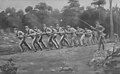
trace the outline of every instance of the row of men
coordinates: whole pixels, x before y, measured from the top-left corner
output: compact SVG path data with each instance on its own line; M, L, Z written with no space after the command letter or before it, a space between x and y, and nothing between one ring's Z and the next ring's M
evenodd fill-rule
M39 29L36 27L33 28L35 29L31 29L27 26L25 26L26 33L23 32L18 30L17 28L14 28L14 31L16 35L20 40L19 46L22 52L23 50L24 52L23 43L29 50L33 50L32 49L28 43L26 42L26 38L29 37L31 37L33 41L32 42L32 46L35 50L36 52L38 49L39 48L41 51L43 48L48 49L48 46L49 44L49 48L53 49L51 48L55 47L57 49L61 48L65 45L67 45L67 47L75 46L84 45L84 44L86 45L90 43L90 44L94 44L97 43L98 39L99 39L100 44L103 44L104 34L103 36L104 27L102 26L97 22L96 24L96 28L95 28L91 26L92 30L86 28L84 29L77 27L77 29L74 28L68 25L66 28L66 29L62 27L58 26L60 25L58 23L55 28L53 26L47 27L44 23L44 28L43 26L44 31L43 32ZM47 46L46 44L43 40L43 38L45 35L48 36L48 44ZM60 40L58 43L57 39L57 36L60 36ZM70 36L71 42L68 41L68 39ZM37 47L38 45L38 48Z

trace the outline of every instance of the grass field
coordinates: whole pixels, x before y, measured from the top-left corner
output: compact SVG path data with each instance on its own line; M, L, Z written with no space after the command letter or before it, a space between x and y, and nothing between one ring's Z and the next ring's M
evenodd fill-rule
M57 50L45 51L46 50L42 51L34 52L29 51L29 52L13 54L9 55L2 55L0 58L0 65L2 65L5 61L2 59L6 59L13 58L15 63L19 66L17 74L95 74L95 72L90 68L86 65L88 61L92 58L93 53L94 49L95 51L97 47L96 45L92 46L82 47L73 48L69 48ZM71 70L60 72L58 71L60 67L70 67L72 68L72 72ZM14 51L15 51L14 53L18 52L20 50L15 50L15 48L19 48L18 47L14 47L14 49L10 48L12 49L11 50L7 52ZM109 48L113 45L111 44L106 44L106 48ZM9 47L7 48L7 46L7 45L3 47L9 49Z
M2 65L6 62L5 59L13 58L13 60L19 67L18 66L18 70L17 74L96 74L95 71L94 71L87 65L88 61L92 58L94 51L95 50L97 49L97 45L88 46L84 47L83 45L83 47L79 47L67 48L56 50L46 51L46 50L35 52L31 51L23 52L25 53L20 53L20 50L18 46L18 43L13 43L15 42L11 43L10 44L9 39L7 40L6 41L1 39L0 44L0 65ZM111 43L105 45L106 47L104 48L108 49L112 47L114 45ZM70 70L60 71L60 67L62 67L66 68L70 67ZM31 40L27 40L28 43L31 43ZM119 72L115 73L110 73L113 74L119 74ZM46 41L46 37L44 40Z

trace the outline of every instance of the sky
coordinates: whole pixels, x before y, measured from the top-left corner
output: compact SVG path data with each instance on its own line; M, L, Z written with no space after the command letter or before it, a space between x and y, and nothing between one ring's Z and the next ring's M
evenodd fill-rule
M8 7L14 7L18 10L23 9L23 10L28 6L34 6L39 3L42 2L48 3L46 4L49 5L53 7L54 9L58 8L57 9L61 10L64 6L68 4L68 2L67 4L68 0L0 0L0 11L4 10ZM79 0L81 6L85 6L83 7L89 6L92 4L90 3L94 0ZM113 6L117 5L116 4L120 7L120 0L113 0ZM106 0L107 4L103 7L108 8L109 8L109 0Z

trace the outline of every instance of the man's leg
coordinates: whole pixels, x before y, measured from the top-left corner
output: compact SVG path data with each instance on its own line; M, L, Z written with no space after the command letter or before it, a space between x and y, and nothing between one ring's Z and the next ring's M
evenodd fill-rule
M42 51L42 48L39 42L37 42L37 39L35 42L38 46L41 51Z
M57 36L55 36L54 35L53 40L59 49L59 45L57 40L56 39Z
M104 42L103 40L101 43L101 44L103 51L105 49Z
M71 46L73 47L75 44L74 39L75 39L72 35L71 38Z
M84 42L85 40L85 45L88 46L88 42L89 40L86 36L85 38Z
M25 41L24 40L24 45L30 50L32 50L29 44Z
M80 43L82 46L83 44L84 46L83 41L85 37L85 35L82 35L80 39Z
M59 47L55 41L54 40L53 38L52 41L52 42L56 49L60 48Z
M32 42L32 45L35 50L35 52L38 50L35 45L36 44L35 39L35 37Z
M20 48L23 53L24 51L24 49L22 45L23 45L23 40L21 40L19 44L19 48Z
M69 48L70 46L70 44L66 38L64 38L64 42L66 43Z
M74 39L75 45L77 47L79 45L78 40L76 35L75 37L75 41Z
M98 50L102 49L101 48L101 41L99 41L98 46Z
M51 50L53 47L52 36L50 36L48 40L48 44Z
M74 46L77 46L77 41L75 36L73 42L74 42Z
M77 36L77 45L80 46L80 36Z
M42 46L46 49L47 48L47 44L46 46L45 44L42 39L43 39L43 36L40 36L38 40L39 44L40 42Z
M47 45L42 41L44 40L41 40L41 43L45 49L47 49Z
M91 40L92 44L93 46L95 43L94 39L95 39L93 36Z
M64 39L63 41L64 36L61 36L60 42L59 43L62 48L64 44L63 43Z
M65 45L66 42L68 48L69 46L70 48L70 44L67 39L65 35L64 34L61 38L62 45Z
M89 45L92 45L92 34L89 39Z
M37 41L39 37L37 34L36 37L34 39L34 48L36 43L36 45L37 45L40 50L42 50L42 48L39 42ZM37 49L37 48L36 47L36 49Z

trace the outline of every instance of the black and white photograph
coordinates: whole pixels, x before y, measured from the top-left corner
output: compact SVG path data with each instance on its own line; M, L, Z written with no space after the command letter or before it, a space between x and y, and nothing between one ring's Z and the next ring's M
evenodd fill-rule
M120 74L120 0L0 0L0 74Z

